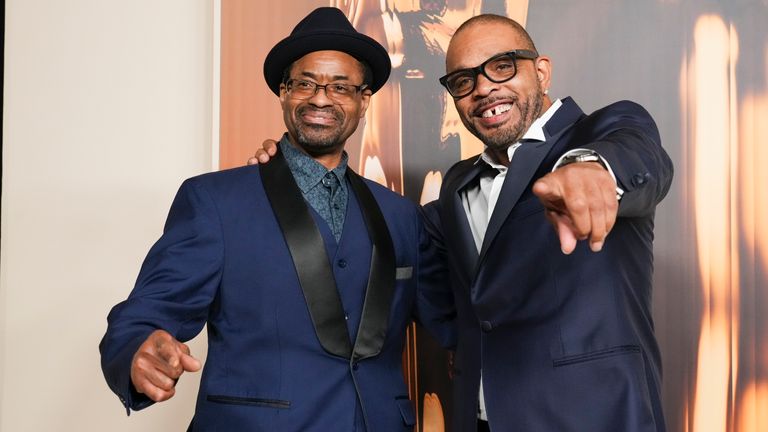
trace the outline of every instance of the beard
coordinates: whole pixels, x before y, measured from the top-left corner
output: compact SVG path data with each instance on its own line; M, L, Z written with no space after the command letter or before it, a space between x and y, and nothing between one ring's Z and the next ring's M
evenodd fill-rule
M483 142L487 147L497 150L505 150L511 145L519 141L527 131L535 120L540 116L543 103L544 94L541 88L537 87L534 91L530 93L523 99L518 98L514 103L513 109L517 108L519 112L519 117L517 121L513 123L508 123L500 125L492 130L484 133L480 132L471 121L464 121L465 125L469 131ZM484 105L489 105L493 103L497 100L508 99L503 97L494 97L483 101Z
M299 108L296 112L296 120L295 125L298 144L309 154L313 156L317 156L331 153L343 144L342 136L344 132L343 127L345 116L343 112L332 107L323 109L311 108L306 106ZM308 110L327 113L336 121L336 124L328 126L313 124L307 124L301 121L302 115Z

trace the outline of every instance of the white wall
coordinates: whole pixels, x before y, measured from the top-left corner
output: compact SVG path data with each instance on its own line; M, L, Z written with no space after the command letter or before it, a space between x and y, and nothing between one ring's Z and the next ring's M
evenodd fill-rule
M129 293L145 253L159 235L173 195L183 179L211 169L212 159L213 0L6 0L5 81L0 282L0 431L183 431L191 418L198 377L182 379L175 399L128 417L115 396L109 391L100 371L97 345L105 329L108 310ZM204 340L193 343L193 352L204 355Z

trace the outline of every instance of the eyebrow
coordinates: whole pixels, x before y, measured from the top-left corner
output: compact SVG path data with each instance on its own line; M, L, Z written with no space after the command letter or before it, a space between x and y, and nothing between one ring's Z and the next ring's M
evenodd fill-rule
M301 71L300 75L311 78L316 80L318 79L317 75L311 72L305 71ZM333 75L331 81L336 81L349 80L349 77L345 75Z

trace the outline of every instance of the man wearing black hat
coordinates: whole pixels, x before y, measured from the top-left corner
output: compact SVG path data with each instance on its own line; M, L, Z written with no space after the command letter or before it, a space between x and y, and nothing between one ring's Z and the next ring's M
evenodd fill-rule
M184 181L174 201L162 236L149 252L131 295L110 312L108 330L101 343L102 369L109 384L128 410L138 410L173 396L175 383L184 371L198 371L201 366L183 343L196 335L207 323L209 347L191 430L252 431L409 431L416 421L400 367L405 328L414 314L447 345L452 341L450 292L445 292L437 259L414 206L398 195L357 175L348 168L344 144L366 111L370 97L385 83L391 68L386 50L368 36L357 33L338 9L320 7L301 21L289 36L276 45L265 59L264 72L268 85L280 99L287 130L271 163L207 174Z

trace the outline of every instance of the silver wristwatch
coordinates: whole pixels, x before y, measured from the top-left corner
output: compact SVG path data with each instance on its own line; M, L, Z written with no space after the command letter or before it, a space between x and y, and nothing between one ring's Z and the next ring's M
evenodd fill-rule
M598 153L592 150L588 150L580 150L574 151L570 153L563 157L558 165L558 168L574 163L591 162L596 162L600 164L603 168L607 169L605 163Z
M570 164L586 162L595 162L599 164L610 173L612 177L616 178L613 172L602 157L595 151L587 149L577 149L571 151L560 159L554 170ZM623 189L617 186L616 189L616 197L618 201L620 201L624 193Z

